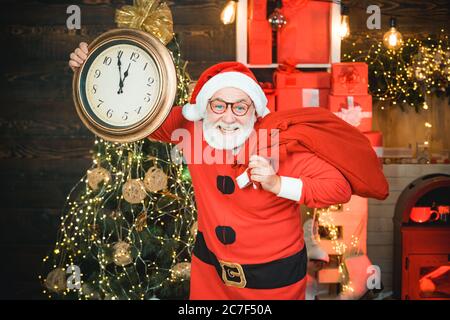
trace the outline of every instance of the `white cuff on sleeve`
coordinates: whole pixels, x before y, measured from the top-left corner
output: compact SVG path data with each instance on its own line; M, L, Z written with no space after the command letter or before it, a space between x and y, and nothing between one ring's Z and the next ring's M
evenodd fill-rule
M297 178L288 177L284 176L280 176L281 180L280 192L276 196L281 197L295 201L299 201L301 197L302 193L303 183L301 179Z

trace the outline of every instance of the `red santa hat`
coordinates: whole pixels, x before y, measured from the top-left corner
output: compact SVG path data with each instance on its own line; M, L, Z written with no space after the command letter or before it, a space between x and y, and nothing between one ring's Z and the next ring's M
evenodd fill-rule
M208 101L218 90L228 87L233 87L242 90L252 99L258 116L263 117L270 112L267 107L267 99L263 90L256 79L255 75L245 66L238 62L222 62L211 67L204 71L200 77L194 89L189 103L183 106L182 112L185 118L191 121L196 121L204 118Z

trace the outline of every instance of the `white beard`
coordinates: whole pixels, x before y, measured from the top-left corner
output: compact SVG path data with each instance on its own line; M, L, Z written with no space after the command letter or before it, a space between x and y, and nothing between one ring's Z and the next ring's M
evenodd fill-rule
M237 123L231 125L223 123L221 120L216 123L212 123L206 116L203 122L203 132L206 142L212 147L216 149L223 150L233 150L243 145L252 132L256 118L255 114L253 113L251 118L246 125L242 125ZM220 127L229 130L235 130L233 133L224 135L219 128Z

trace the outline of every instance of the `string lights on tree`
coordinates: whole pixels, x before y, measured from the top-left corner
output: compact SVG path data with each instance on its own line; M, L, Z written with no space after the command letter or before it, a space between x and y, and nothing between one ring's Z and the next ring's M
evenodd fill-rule
M40 278L44 287L43 292L51 298L129 300L162 298L181 299L188 297L190 260L196 231L196 209L190 176L184 163L175 159L182 159L182 153L170 145L145 139L134 143L114 143L97 138L92 153L92 166L70 192L63 210L59 232L54 249L44 260L45 270ZM139 27L144 30L153 30L157 37L167 36L172 22L172 16L167 6L160 6L159 0L141 0L130 6L124 6L116 17L117 24L144 21ZM177 77L177 90L176 105L183 105L189 100L191 79L186 71L187 63L181 59L179 43L170 31L171 42L167 44L174 61Z

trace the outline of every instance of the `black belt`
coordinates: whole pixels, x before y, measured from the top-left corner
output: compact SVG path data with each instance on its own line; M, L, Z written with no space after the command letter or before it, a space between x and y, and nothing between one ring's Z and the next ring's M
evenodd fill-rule
M307 262L307 258L306 245L302 250L295 254L288 257L261 264L249 264L243 265L236 263L219 260L213 252L208 249L203 234L198 231L193 254L203 262L214 266L222 280L227 285L241 288L264 289L272 289L287 286L295 283L304 278L306 274Z

